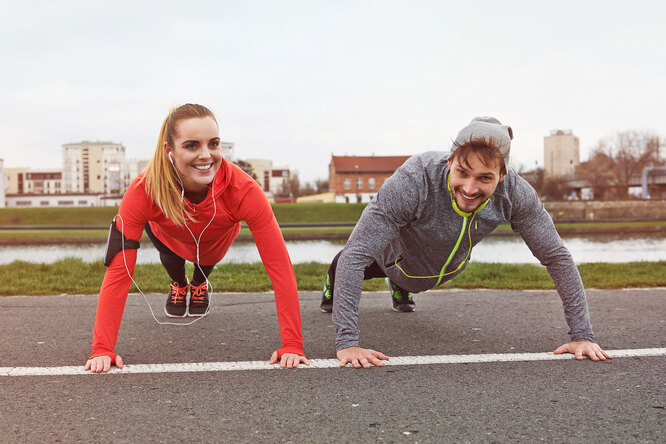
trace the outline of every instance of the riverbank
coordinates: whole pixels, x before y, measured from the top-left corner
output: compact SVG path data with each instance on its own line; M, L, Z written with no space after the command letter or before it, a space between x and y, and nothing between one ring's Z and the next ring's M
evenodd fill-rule
M109 230L43 230L13 229L11 230L0 230L0 246L22 245L105 244ZM562 222L556 223L556 228L561 236L577 236L605 234L639 235L654 234L666 236L666 220L664 221L606 222ZM347 240L353 228L354 227L291 227L281 228L285 240L320 240L343 241ZM490 236L518 236L512 230L509 224L501 224ZM253 238L249 229L242 228L237 240L243 242L252 242ZM148 241L146 234L141 241Z

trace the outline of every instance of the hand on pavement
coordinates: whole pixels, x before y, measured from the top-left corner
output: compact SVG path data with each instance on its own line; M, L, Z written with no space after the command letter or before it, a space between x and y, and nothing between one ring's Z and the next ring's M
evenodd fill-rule
M88 360L85 366L84 371L91 370L92 373L107 372L111 369L111 356L98 356ZM115 360L115 364L120 370L123 366L123 361L121 357L117 355Z
M306 365L310 365L310 363L305 356L293 353L284 353L279 360L281 368L298 368L299 363L302 363ZM278 362L278 353L279 352L275 351L272 356L270 360L270 364L274 364Z
M588 356L592 361L603 361L607 359L612 359L612 356L604 351L598 344L588 341L573 341L557 348L554 352L554 354L558 354L569 353L574 354L576 359L580 360L584 359L584 356Z
M342 349L337 352L337 357L340 362L340 367L344 367L349 363L356 368L370 368L372 364L379 367L383 366L382 360L389 360L389 357L380 352L374 350L357 347L347 347L349 348Z

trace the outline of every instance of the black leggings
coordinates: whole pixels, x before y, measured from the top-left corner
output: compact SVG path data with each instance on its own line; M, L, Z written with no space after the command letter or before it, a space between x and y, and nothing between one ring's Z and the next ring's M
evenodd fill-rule
M172 281L178 282L181 286L185 286L187 282L185 271L185 260L172 251L157 238L152 231L148 222L144 227L147 234L160 255L160 260ZM195 264L193 276L191 282L195 284L199 284L203 283L212 271L215 265L201 265L197 266Z
M383 278L388 276L384 272L375 260L372 264L365 268L364 273L364 280L375 278ZM337 265L339 258L342 252L342 249L334 258L329 268L328 273L330 285L333 291L334 286L335 276ZM403 290L402 289L396 285L399 289Z

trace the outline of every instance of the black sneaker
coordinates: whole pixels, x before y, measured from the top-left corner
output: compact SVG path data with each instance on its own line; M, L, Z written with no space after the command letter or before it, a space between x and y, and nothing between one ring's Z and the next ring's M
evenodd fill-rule
M324 285L320 307L322 312L327 313L331 313L333 308L333 288L330 282L329 274L327 272Z
M189 288L189 284L183 287L182 288L178 282L173 281L170 286L170 290L165 307L165 312L168 317L185 317L187 309L186 298Z
M208 293L207 282L203 282L201 285L190 284L190 301L188 309L189 313L189 316L204 316L208 310L209 306L209 298Z
M415 309L415 302L413 301L412 294L402 289L395 284L387 277L385 280L387 286L391 294L392 304L393 310L401 312L413 312Z

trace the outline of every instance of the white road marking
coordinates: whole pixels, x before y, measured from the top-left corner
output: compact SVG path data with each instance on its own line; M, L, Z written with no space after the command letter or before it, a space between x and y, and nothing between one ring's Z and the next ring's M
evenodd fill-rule
M551 352L536 353L482 354L470 355L447 355L391 357L389 361L383 361L388 366L477 363L563 360L574 359L573 355L569 354L556 355ZM278 364L271 365L266 361L240 361L234 362L175 363L169 364L141 364L125 365L123 369L111 368L110 374L168 373L177 372L207 372L230 371L263 370L273 370L280 369ZM82 366L64 366L62 367L0 367L0 376L49 376L72 375L89 375L93 373L84 371ZM642 349L606 350L614 358L666 356L666 348L647 348ZM299 365L299 368L307 369L338 368L340 362L336 359L310 359L311 366Z

